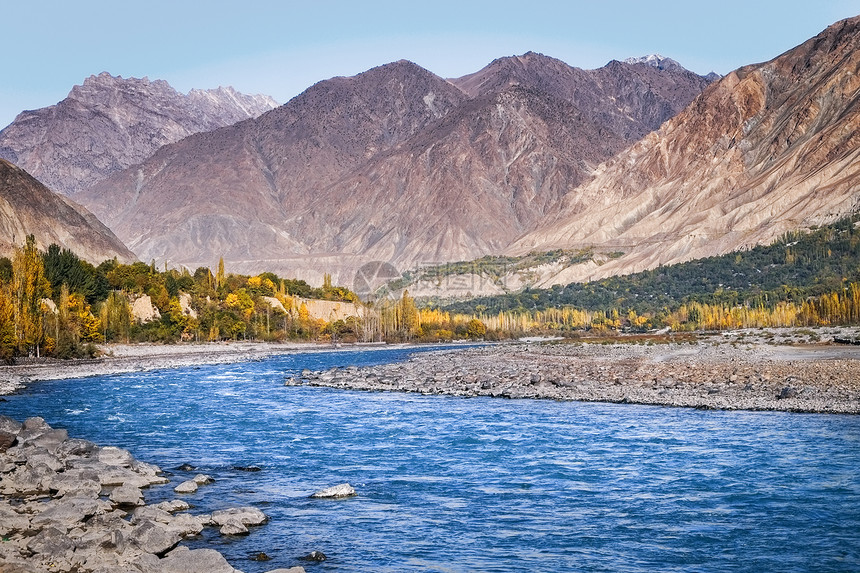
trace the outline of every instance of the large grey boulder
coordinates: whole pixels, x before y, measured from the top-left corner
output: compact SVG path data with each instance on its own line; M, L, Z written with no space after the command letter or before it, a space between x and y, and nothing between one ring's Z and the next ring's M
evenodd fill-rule
M174 547L180 542L182 538L180 534L174 531L168 529L163 525L148 520L139 524L129 533L128 538L129 542L141 550L146 553L159 554L163 553Z
M24 496L45 495L50 492L50 484L57 474L44 464L39 464L34 467L28 463L26 465L20 466L14 471L6 475L0 483L0 493L7 495Z
M11 418L4 415L0 415L0 432L4 432L14 434L16 437L23 428L23 424Z
M174 492L182 494L188 494L195 493L198 488L198 484L192 480L188 480L181 483L174 488Z
M28 530L30 525L30 521L27 515L20 514L4 501L0 499L0 538L15 532L23 532Z
M256 508L252 507L240 507L214 511L211 516L211 521L214 525L223 526L229 522L234 520L246 526L251 525L261 525L267 522L268 518L263 512Z
M153 555L144 555L134 562L134 566L142 573L240 573L231 566L219 552L209 549L202 549L190 550L184 547L180 547L167 554L164 558L160 559Z
M56 450L56 454L59 459L64 460L73 457L91 458L97 456L98 450L98 446L91 441L75 438L71 438L64 441Z
M5 453L15 442L17 438L17 434L0 430L0 453Z
M222 535L247 535L249 531L243 523L237 519L231 519L224 523L219 530Z
M311 495L310 498L333 499L351 497L357 495L355 489L347 483L345 483L321 490Z
M28 464L34 467L39 465L43 465L50 469L53 472L58 472L64 469L64 464L54 455L45 450L39 450L39 453L36 453L29 456Z
M109 466L113 466L130 468L134 460L132 454L127 450L112 446L107 446L99 448L97 457L99 461Z
M67 534L59 529L51 527L43 530L31 539L27 544L27 548L34 553L40 555L43 559L58 560L62 559L67 560L72 556L74 549L74 544Z
M110 501L120 506L140 506L144 504L144 499L140 488L130 484L124 484L114 489L109 496Z
M66 429L50 429L43 432L37 430L38 434L28 438L26 429L18 435L18 443L23 446L39 448L43 448L52 454L56 453L61 445L68 439L68 434Z
M49 526L63 528L67 531L79 525L86 519L105 509L100 502L91 498L73 498L49 502L41 505L46 506L44 510L32 518L31 523L34 528L41 529Z
M102 487L97 473L85 470L72 470L57 474L51 479L48 485L51 491L56 492L56 496L86 497L95 498L99 497Z

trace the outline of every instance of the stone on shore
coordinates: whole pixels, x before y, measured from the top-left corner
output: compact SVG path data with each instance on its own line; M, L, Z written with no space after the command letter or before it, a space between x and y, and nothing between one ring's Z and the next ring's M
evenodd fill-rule
M110 501L114 502L117 506L140 506L144 504L143 495L139 487L129 484L124 484L114 489L109 496Z
M163 553L174 547L181 541L182 537L178 532L168 529L163 525L152 521L146 520L135 527L128 536L130 542L146 553L159 554Z
M25 515L19 513L12 508L7 502L0 500L0 537L5 537L12 533L20 532L24 532L28 530L30 526L30 519Z
M195 493L198 489L198 484L193 480L188 480L181 483L174 488L174 492L182 494L188 494Z
M310 496L311 498L334 499L351 497L357 495L355 490L348 482L318 491Z
M200 549L192 550L182 547L178 547L160 559L154 555L144 555L134 562L134 567L142 573L240 573L232 567L220 553L211 549Z
M0 431L0 453L6 452L15 442L17 438L17 434L15 434L1 430Z

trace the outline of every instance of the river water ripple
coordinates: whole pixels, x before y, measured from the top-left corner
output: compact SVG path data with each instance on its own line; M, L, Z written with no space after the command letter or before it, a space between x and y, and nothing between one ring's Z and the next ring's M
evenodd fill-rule
M214 531L188 543L191 547L214 546L238 569L252 573L301 564L310 572L349 571L529 572L538 571L859 571L860 563L860 416L710 411L643 406L353 392L311 387L284 387L284 379L302 370L405 360L409 349L283 355L255 362L36 383L0 404L0 413L20 419L36 414L75 436L130 449L137 458L169 470L172 484L147 490L147 502L183 497L200 513L233 505L256 505L270 516L270 522L242 538L222 538ZM348 481L358 490L358 497L333 501L308 499L315 490ZM192 495L178 496L171 487L197 473L208 473L218 480ZM320 564L297 561L314 549L330 557ZM250 560L260 550L273 558L266 563ZM184 462L198 467L193 473L173 469ZM254 465L263 470L249 474L233 467Z

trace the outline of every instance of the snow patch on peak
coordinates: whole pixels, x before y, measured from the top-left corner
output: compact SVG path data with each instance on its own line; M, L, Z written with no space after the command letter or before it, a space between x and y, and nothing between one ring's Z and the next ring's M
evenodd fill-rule
M659 53L655 53L636 58L628 58L624 60L624 63L631 64L643 64L651 66L661 70L681 70L685 69L676 61L670 58L663 56Z

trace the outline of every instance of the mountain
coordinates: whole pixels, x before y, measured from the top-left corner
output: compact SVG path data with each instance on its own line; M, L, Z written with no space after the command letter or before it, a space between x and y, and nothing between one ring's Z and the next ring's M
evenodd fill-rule
M482 95L460 106L442 119L328 187L298 216L288 223L314 252L350 254L372 260L388 261L405 268L415 265L473 258L477 254L497 252L508 246L512 238L531 228L571 187L583 181L597 163L624 147L623 140L600 127L572 105L542 92L512 85L497 93Z
M37 247L43 250L53 243L73 251L79 256L95 264L115 257L122 262L130 263L136 260L134 254L129 251L110 230L101 223L88 211L70 200L52 192L22 169L0 158L0 256L11 257L15 247L23 244L28 234L35 235Z
M86 79L82 85L74 86L67 98L52 106L19 114L13 122L0 132L0 157L20 166L51 188L70 196L114 173L142 161L163 145L175 142L189 135L222 127L257 116L277 106L276 102L267 96L242 94L229 87L212 90L193 90L186 95L178 92L163 80L114 77L106 72Z
M711 81L677 65L661 68L641 62L624 63L614 60L599 69L585 70L570 66L562 61L540 54L529 52L524 55L497 59L478 72L451 81L472 97L497 92L509 85L523 85L549 94L572 104L593 121L621 137L628 144L634 143L686 107Z
M531 232L516 242L510 253L593 246L603 250L625 253L599 266L571 267L545 281L544 285L605 277L728 252L772 241L787 231L832 221L860 209L860 16L833 24L816 37L766 63L741 67L707 88L687 109L628 149L599 167L591 180L567 194L559 210L551 214Z
M311 268L319 266L319 253L313 253L305 243L314 237L298 234L285 222L298 218L324 189L380 152L392 148L463 103L468 98L453 85L410 62L402 61L378 67L351 78L339 77L317 83L291 101L261 117L211 132L198 134L163 148L143 164L122 172L80 194L79 198L142 256L190 266L211 265L222 255L232 268L290 270L284 261L309 256Z
M478 256L503 249L548 212L568 190L586 179L597 164L617 153L674 107L682 108L708 83L700 77L686 71L659 82L667 73L646 66L614 63L598 73L585 72L543 55L530 54L496 61L476 76L447 81L408 61L390 63L351 77L321 81L283 106L251 120L164 146L145 162L117 174L77 195L142 258L189 266L210 265L222 255L231 269L251 272L265 269L316 279L324 272L346 273L340 280L348 281L357 266L371 260L385 260L400 266Z

